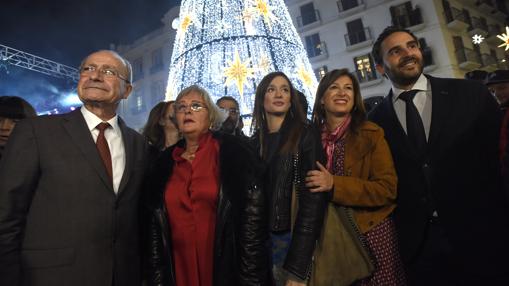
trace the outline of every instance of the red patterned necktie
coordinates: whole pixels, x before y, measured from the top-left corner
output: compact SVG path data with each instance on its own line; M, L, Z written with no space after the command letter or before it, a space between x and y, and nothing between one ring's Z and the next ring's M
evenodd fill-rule
M98 150L102 160L105 166L107 173L110 178L111 182L113 182L112 167L112 162L110 150L104 134L105 130L110 127L110 123L104 123L104 122L99 124L95 127L99 130L99 134L96 141L96 146Z

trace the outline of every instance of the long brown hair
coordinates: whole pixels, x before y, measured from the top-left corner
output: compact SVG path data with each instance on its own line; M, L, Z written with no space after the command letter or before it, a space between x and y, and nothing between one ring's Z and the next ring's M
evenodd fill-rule
M155 146L160 150L165 147L165 136L164 127L160 123L161 119L165 116L166 111L169 107L175 101L166 101L168 102L163 101L155 105L150 112L148 119L143 129L142 134L147 137L148 141Z
M312 120L315 125L320 128L324 125L326 120L324 107L321 101L329 87L339 78L343 76L348 76L351 80L353 84L354 100L354 104L350 113L351 115L351 121L349 130L355 133L359 130L358 129L366 119L366 111L363 102L362 96L361 96L359 83L354 75L350 73L348 69L344 68L345 69L336 69L329 72L320 80L317 90L312 116Z
M260 82L256 89L253 116L252 130L257 134L260 144L260 153L264 156L265 151L264 139L268 132L267 121L265 117L264 101L267 89L274 78L281 76L288 82L290 90L290 108L286 114L280 130L282 135L281 139L284 143L278 153L283 154L297 152L298 146L304 123L306 119L298 97L289 78L282 72L273 72L266 75Z

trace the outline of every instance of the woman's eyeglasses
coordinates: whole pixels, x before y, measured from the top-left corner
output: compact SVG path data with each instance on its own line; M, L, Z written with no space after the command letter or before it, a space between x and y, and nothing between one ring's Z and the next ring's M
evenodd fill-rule
M194 112L199 112L204 109L207 109L207 107L201 103L195 102L194 102L189 105L178 103L175 104L175 112L178 113L184 113L188 110L190 110Z

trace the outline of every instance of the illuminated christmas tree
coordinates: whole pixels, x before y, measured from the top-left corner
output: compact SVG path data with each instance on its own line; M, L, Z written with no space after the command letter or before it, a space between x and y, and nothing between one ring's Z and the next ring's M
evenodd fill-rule
M273 71L281 71L287 74L296 88L304 93L312 106L317 83L305 50L297 33L283 0L182 0L179 19L172 24L177 30L170 67L166 98L167 100L174 99L180 90L192 84L197 84L207 89L214 100L225 95L233 96L239 101L242 115L248 115L253 111L254 95L257 85L266 74Z

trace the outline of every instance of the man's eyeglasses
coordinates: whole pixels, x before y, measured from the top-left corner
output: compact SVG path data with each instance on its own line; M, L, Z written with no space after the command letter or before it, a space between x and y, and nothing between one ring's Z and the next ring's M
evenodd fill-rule
M222 111L227 112L231 114L235 115L239 113L239 109L235 108L220 108Z
M178 103L175 104L175 112L180 113L184 113L189 109L194 112L199 112L204 109L207 109L207 107L201 103L195 102L194 102L189 105Z
M107 67L103 68L98 68L95 66L89 65L91 66L87 66L81 67L80 72L83 75L87 75L87 76L95 72L96 71L100 72L103 76L108 77L117 77L124 81L128 83L130 83L130 81L125 78L119 74L119 73L116 69Z

